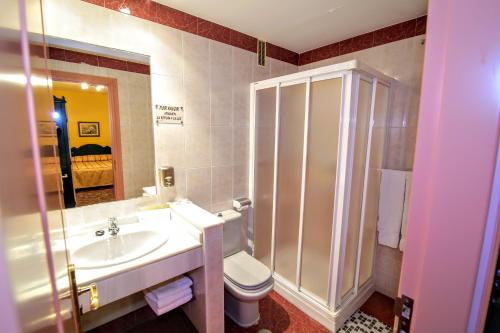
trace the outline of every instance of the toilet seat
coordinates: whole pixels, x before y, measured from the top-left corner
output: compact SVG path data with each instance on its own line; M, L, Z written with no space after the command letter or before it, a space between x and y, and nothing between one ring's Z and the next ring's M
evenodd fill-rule
M266 295L273 287L273 282L271 272L266 266L253 257L249 255L244 251L241 251L225 258L224 259L224 280L228 291L236 297L243 300L250 301L259 299Z

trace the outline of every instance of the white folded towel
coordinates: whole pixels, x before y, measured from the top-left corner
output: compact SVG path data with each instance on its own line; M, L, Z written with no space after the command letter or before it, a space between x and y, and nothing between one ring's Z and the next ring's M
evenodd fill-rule
M193 283L191 279L185 276L153 289L148 289L144 291L146 301L152 309L158 316L169 311L189 301L193 296L191 288Z
M406 176L407 172L395 170L381 169L381 175L380 196L379 205L378 236L379 244L395 248L397 248L399 244L403 216L405 191Z
M168 299L170 298L181 290L189 288L193 284L192 280L188 277L184 276L169 283L159 287L152 289L147 289L145 292L146 295L151 295L152 299L156 301L160 299Z
M163 307L159 307L155 306L155 304L151 302L149 298L147 296L145 299L148 304L155 313L158 317L159 316L180 306L186 303L192 299L192 293L189 294L189 295L179 299L176 301L168 305Z
M181 289L175 291L177 292L170 294L169 297L161 297L157 299L155 299L153 295L148 293L145 293L145 297L150 300L150 302L156 306L158 308L162 308L167 306L178 301L179 300L191 295L192 297L192 291L190 287L189 287Z

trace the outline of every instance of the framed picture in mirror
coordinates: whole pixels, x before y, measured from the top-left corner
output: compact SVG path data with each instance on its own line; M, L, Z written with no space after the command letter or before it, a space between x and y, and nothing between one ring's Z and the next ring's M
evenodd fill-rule
M99 122L83 122L79 121L78 124L79 132L79 136L82 137L99 137L100 133Z

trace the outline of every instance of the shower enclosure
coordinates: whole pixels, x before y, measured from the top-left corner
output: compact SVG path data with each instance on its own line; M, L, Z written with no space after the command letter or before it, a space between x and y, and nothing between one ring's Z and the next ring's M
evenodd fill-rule
M270 268L275 279L275 289L298 307L334 331L368 298L373 290L373 278L379 186L379 170L382 166L392 79L356 61L338 64L279 77L251 84L250 193L254 206L252 213L254 256Z

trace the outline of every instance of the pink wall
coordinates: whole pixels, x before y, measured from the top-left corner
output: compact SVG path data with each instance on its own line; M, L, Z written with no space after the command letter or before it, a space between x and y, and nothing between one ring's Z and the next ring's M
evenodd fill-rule
M496 0L431 0L429 6L426 49L414 172L414 184L412 188L407 247L404 256L400 292L414 298L415 304L412 332L466 332L489 203L499 137L500 95L500 41L497 36L500 29L500 2Z

